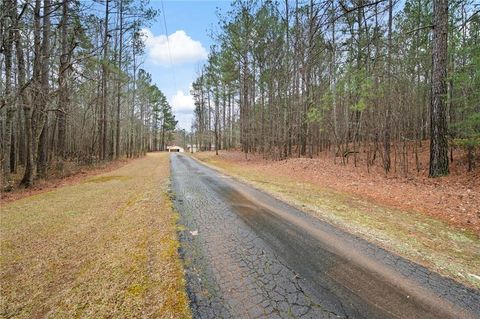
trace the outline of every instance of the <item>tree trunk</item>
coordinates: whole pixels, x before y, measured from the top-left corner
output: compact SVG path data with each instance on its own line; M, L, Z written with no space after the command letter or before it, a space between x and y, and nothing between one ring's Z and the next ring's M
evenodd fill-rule
M62 15L60 37L61 52L60 59L58 83L59 83L59 104L57 113L58 127L58 136L57 159L60 169L63 167L62 163L65 158L66 152L65 148L66 138L66 115L68 111L69 102L68 71L70 67L69 62L70 64L67 34L68 34L68 16L69 12L68 7L68 0L62 0Z
M107 84L108 70L107 66L109 34L108 35L109 15L109 4L110 0L105 0L105 16L104 27L103 50L102 73L102 93L101 116L100 135L100 141L99 156L101 160L106 160L107 135L107 107L108 91Z
M39 94L41 82L41 68L42 62L41 47L40 24L41 16L40 14L41 0L35 0L34 13L34 51L33 72L31 93L32 97L30 101L24 105L25 115L25 123L27 139L27 160L24 175L20 184L28 187L32 186L35 175L36 167L35 156L36 154L38 141L39 121L36 119L41 98ZM19 31L16 37L18 41L17 44L21 42ZM20 58L24 55L19 53L17 46L17 53ZM19 62L19 69L21 65Z
M45 178L47 174L48 158L48 153L47 136L48 134L47 129L48 131L47 123L44 123L38 140L37 147L37 176L40 178Z
M129 157L132 158L134 153L134 117L135 112L136 94L136 74L137 70L136 59L135 48L133 48L133 87L132 98L132 102L130 118L130 122L129 151ZM134 41L133 38L132 41Z
M37 175L42 178L46 177L48 162L48 147L47 143L48 131L48 116L45 111L49 100L49 77L50 63L49 59L50 55L50 31L51 25L50 16L51 4L50 0L44 0L43 5L43 34L41 52L41 82L39 96L39 104L37 115L37 119L36 123L38 132L40 132L40 136L38 137L37 160Z
M19 89L21 107L23 107L24 114L25 142L25 170L21 185L28 187L33 186L33 177L34 173L33 168L33 145L32 122L32 111L31 104L27 98L27 89L25 86L26 73L25 64L25 60L22 41L19 29L17 26L15 29L15 38L16 56L18 72L17 75L17 82ZM18 19L15 11L15 22L18 26ZM14 7L17 7L17 0L13 0Z
M5 191L9 191L12 189L11 170L12 127L12 123L15 110L14 105L14 100L11 93L12 85L12 55L13 41L14 15L12 14L16 9L16 8L11 0L5 0L5 10L11 14L8 14L9 18L5 18L5 39L3 44L5 67L5 78L4 97L6 105L5 131L3 153L2 160L3 158L3 186Z
M115 151L114 155L115 159L118 159L120 155L120 136L121 132L120 123L121 96L122 80L122 64L123 42L123 0L120 0L119 19L120 17L119 28L119 51L118 64L119 74L117 84L117 98L116 121L116 130L115 147Z
M475 167L475 153L474 146L470 145L467 148L467 152L468 168L468 172L472 172Z
M431 128L430 159L429 176L432 177L444 176L449 174L448 150L446 113L446 105L445 101L447 92L446 80L447 72L448 26L448 0L434 0L433 54L432 86L431 109Z
M385 173L389 173L391 165L390 152L391 137L390 136L392 112L391 107L392 88L391 81L392 73L391 75L392 57L392 32L393 10L393 0L389 0L388 19L388 47L387 68L388 86L386 104L385 130L384 133L384 167Z

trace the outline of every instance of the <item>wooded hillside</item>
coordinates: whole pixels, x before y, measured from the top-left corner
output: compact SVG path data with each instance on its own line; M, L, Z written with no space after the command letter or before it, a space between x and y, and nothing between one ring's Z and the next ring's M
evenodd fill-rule
M430 177L447 175L454 150L459 150L463 161L466 152L468 170L473 170L475 153L480 143L480 8L475 1L417 0L398 1L394 0L367 1L363 0L281 1L234 1L230 12L220 15L220 29L213 33L217 44L212 47L210 57L193 86L192 92L196 102L194 139L201 149L227 149L240 145L243 153L263 153L267 158L280 159L296 156L314 156L329 150L341 162L362 160L367 166L381 165L387 174L395 162L403 171L407 170L407 154L416 156L419 172L418 147L430 141Z
M175 128L176 122L165 96L152 82L150 74L141 68L144 45L141 28L156 16L157 12L149 8L146 0L108 0L90 1L68 0L3 0L0 8L1 70L0 82L1 110L0 132L3 186L5 190L11 189L14 182L11 173L24 174L20 184L30 187L36 178L43 178L52 170L62 171L66 162L77 164L89 164L116 159L122 156L134 157L151 150L163 149L165 144L165 134Z

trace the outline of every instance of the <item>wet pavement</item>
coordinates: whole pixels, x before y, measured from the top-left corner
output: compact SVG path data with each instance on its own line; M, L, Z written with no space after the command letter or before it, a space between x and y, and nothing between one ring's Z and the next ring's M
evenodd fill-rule
M443 277L424 268L306 214L264 193L213 170L182 154L172 154L172 195L176 208L180 214L180 226L181 253L185 263L188 293L194 318L439 318L480 318L480 292Z

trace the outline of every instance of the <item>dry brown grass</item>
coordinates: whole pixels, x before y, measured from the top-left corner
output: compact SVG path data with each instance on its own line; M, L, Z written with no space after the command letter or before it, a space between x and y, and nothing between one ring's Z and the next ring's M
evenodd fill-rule
M90 165L82 165L69 162L65 162L62 171L51 169L48 172L46 178L35 180L35 184L29 188L25 188L19 185L23 175L23 170L20 166L12 176L14 181L14 189L8 192L4 192L1 186L2 192L0 192L0 202L5 204L26 197L50 191L63 186L66 186L78 183L85 179L95 175L106 173L118 169L133 160L126 158L122 158L114 161L103 162ZM53 163L52 167L56 167Z
M81 183L21 199L1 206L0 235L1 243L0 266L1 295L0 316L10 318L185 318L191 317L185 290L182 266L177 254L176 217L167 194L168 189L169 163L168 154L149 154L113 172L86 179Z

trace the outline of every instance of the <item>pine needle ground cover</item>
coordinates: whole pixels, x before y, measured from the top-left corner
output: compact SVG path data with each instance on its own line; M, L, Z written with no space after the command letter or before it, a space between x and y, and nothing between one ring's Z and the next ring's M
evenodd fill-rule
M377 244L391 251L430 268L444 275L474 287L480 288L480 237L476 232L451 225L443 220L412 209L400 209L353 194L337 190L303 178L291 170L285 167L279 168L270 163L271 169L254 161L234 160L224 152L218 157L213 152L194 153L194 157L208 165L275 196L319 218L357 235ZM329 178L339 178L333 175Z
M24 198L1 206L0 235L1 243L0 266L1 298L0 317L15 318L108 318L136 318L143 317L166 318L190 318L190 313L184 285L183 270L177 251L176 216L168 196L169 168L168 154L152 153L109 173L91 177L77 184L60 188L54 191Z

